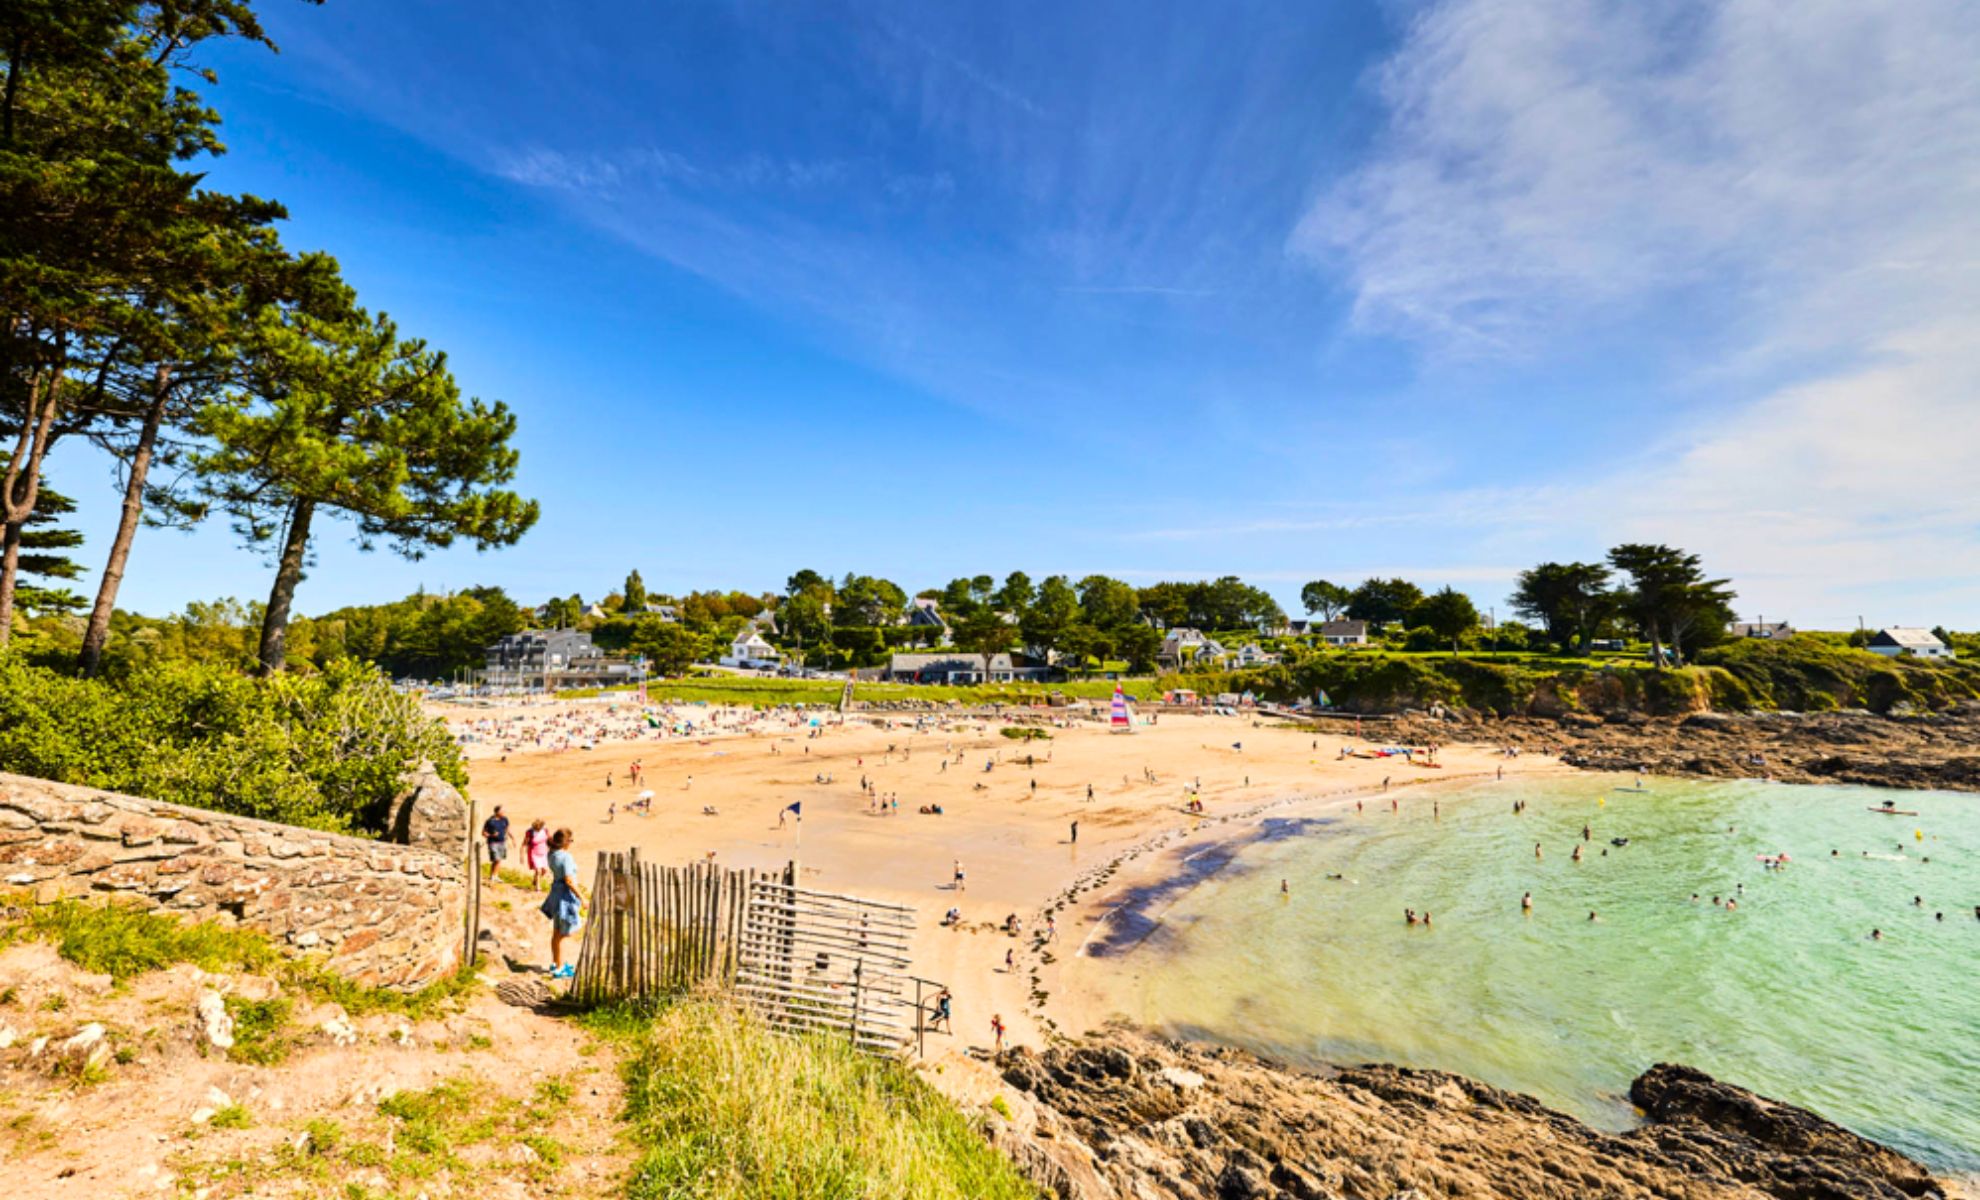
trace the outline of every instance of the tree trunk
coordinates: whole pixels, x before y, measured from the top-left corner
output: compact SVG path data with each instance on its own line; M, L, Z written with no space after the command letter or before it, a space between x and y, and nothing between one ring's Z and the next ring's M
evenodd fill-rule
M14 589L12 585L17 573L22 533L22 524L8 521L0 533L0 580L4 580L6 585L0 592L0 647L4 647L10 639L14 605Z
M302 577L310 524L313 515L314 501L299 499L294 502L289 516L287 533L264 617L259 650L259 672L264 675L280 672L284 668L286 632L294 591Z
M0 477L0 523L4 523L5 552L0 555L0 648L10 643L18 575L19 551L23 528L38 502L41 464L53 434L53 423L60 400L61 367L50 367L39 387L30 384L30 402L22 417L21 429L4 475Z
M94 676L99 670L117 595L124 574L129 552L143 512L143 492L170 390L170 367L159 366L155 391L129 467L130 473L121 510L120 521L101 580L78 658L79 671L85 676Z
M1665 669L1665 661L1662 642L1660 637L1658 624L1653 620L1647 624L1653 651L1653 663L1656 670L1661 671Z

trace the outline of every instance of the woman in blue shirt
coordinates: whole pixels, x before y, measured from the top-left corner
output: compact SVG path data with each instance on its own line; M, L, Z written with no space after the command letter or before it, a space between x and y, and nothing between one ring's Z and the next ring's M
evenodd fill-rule
M585 895L576 880L577 872L576 862L569 850L575 838L570 828L560 828L551 836L549 860L551 887L541 910L553 923L551 942L553 964L550 979L570 979L574 974L574 966L564 963L563 946L566 937L576 932L582 923Z

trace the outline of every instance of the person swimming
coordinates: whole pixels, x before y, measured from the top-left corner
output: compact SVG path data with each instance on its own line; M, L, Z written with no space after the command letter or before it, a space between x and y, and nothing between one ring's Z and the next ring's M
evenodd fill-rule
M1533 908L1533 899L1530 891L1523 895L1521 906L1523 911L1530 912Z

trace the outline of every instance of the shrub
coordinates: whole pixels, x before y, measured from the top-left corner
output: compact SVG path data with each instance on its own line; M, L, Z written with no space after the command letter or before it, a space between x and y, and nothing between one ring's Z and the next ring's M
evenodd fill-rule
M1019 726L1008 726L1000 728L1000 733L1004 738L1020 741L1050 740L1052 735L1042 728Z
M175 662L112 682L74 678L0 654L0 770L279 822L334 831L379 832L402 773L422 759L431 759L450 782L465 787L466 775L458 747L442 726L421 714L416 700L395 691L377 669L346 660L308 677L285 675L259 680L219 666Z

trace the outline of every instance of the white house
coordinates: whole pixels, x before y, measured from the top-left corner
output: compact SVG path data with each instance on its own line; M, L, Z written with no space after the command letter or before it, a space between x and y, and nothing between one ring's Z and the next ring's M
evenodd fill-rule
M600 619L605 619L610 615L601 605L594 603L586 607L584 615L591 618Z
M680 620L680 614L677 605L649 603L644 606L644 614L658 616L663 622L676 623Z
M1870 639L1866 648L1875 653L1893 657L1908 652L1920 658L1955 658L1955 652L1929 630L1906 627L1890 627L1880 631Z
M732 642L729 653L720 660L722 665L749 668L775 667L782 660L779 652L765 640L754 626L746 626Z
M1321 639L1326 645L1335 646L1366 645L1368 641L1368 622L1360 620L1336 620L1322 623L1317 631Z
M1233 658L1234 665L1240 668L1246 668L1273 664L1279 661L1276 656L1262 649L1255 643L1248 643L1237 651Z

